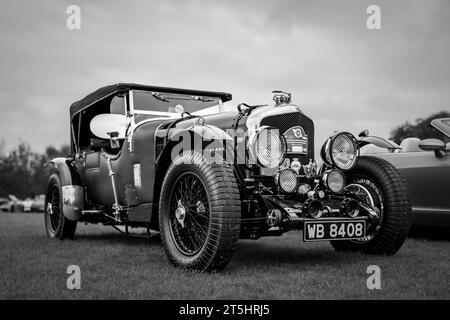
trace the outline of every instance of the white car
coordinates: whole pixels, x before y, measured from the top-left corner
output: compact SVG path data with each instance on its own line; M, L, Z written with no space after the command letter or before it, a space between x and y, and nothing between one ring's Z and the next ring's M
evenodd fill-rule
M29 199L24 200L23 203L23 208L24 212L31 212L31 209L33 204L33 200L32 200L28 198Z

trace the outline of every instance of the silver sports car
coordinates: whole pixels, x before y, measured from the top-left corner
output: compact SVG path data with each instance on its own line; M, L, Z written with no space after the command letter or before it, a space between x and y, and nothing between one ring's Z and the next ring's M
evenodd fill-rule
M412 217L414 225L427 226L435 226L450 227L450 118L445 118L432 120L430 125L442 134L442 139L431 139L407 138L402 141L400 145L401 149L391 152L386 152L380 153L368 150L366 153L370 153L375 152L374 156L382 158L393 164L407 180L413 206L413 213Z

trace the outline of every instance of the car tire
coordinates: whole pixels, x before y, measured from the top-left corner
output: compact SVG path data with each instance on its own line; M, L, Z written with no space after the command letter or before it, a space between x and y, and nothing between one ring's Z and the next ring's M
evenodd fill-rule
M192 152L185 152L174 160L168 169L163 182L159 205L159 221L162 244L171 263L178 268L193 270L203 272L223 269L230 261L235 250L240 232L241 202L238 187L232 169L228 164L206 163L198 153ZM183 218L183 207L185 214ZM187 187L186 192L182 191Z
M411 223L410 219L412 208L406 180L403 178L395 167L384 159L366 156L361 156L358 160L354 168L347 173L347 186L361 187L367 195L368 202L379 210L381 217L379 224L373 234L363 241L355 240L348 240L330 241L336 251L357 251L369 254L384 255L391 255L396 253L400 248L407 237Z
M62 189L61 182L58 174L53 174L49 177L45 201L45 209L44 213L47 236L51 238L57 238L61 240L66 239L73 239L75 233L77 222L69 220L64 216L63 212Z

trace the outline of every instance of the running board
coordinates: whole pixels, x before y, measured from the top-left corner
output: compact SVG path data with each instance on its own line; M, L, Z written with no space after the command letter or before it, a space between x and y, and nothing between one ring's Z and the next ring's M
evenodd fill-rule
M82 210L82 214L80 220L81 222L90 223L101 223L104 221L105 215L104 211L102 210Z

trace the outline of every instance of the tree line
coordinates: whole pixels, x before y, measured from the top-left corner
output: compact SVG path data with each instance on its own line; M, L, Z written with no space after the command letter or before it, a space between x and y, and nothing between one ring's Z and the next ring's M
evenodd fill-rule
M6 197L9 195L14 195L20 199L23 199L45 193L48 177L48 170L43 166L46 162L56 157L65 156L70 155L70 147L67 145L57 148L50 146L46 148L44 153L33 152L31 148L27 143L23 142L8 153L4 151L4 143L0 143L0 197Z
M410 137L416 137L420 139L433 138L448 140L438 131L430 126L430 122L434 119L445 118L450 118L450 112L442 111L431 115L425 118L419 118L413 123L406 122L396 127L391 131L390 140L394 141L395 143L400 144L403 139Z

